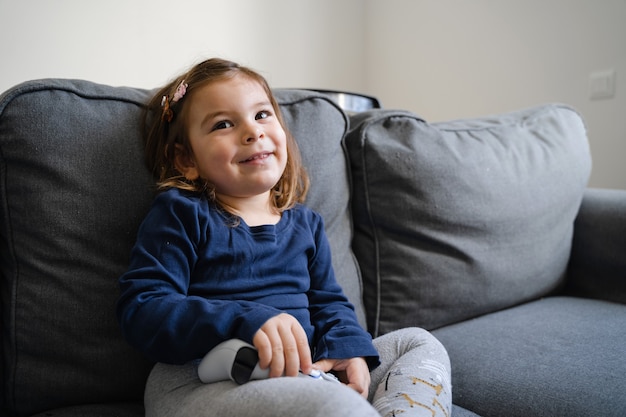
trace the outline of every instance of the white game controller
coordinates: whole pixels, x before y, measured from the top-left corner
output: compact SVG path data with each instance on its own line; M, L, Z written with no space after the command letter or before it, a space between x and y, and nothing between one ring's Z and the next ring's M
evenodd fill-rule
M265 379L269 377L269 369L261 369L258 363L258 353L255 347L239 339L230 339L218 345L205 355L198 365L198 375L200 380L204 383L211 383L230 379L240 385L252 380ZM299 377L336 382L340 382L334 375L314 369L310 374L299 373Z

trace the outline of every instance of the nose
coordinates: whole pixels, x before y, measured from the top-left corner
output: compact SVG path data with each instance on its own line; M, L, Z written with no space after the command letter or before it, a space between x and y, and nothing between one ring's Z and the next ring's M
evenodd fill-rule
M244 136L243 136L245 144L246 143L253 143L265 137L264 131L258 126L249 126L245 132Z

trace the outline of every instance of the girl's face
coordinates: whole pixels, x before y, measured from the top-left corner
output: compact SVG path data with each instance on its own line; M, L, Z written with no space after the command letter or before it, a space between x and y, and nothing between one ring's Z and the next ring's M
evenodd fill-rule
M244 76L238 75L232 78L209 83L194 92L190 98L188 118L188 136L193 154L188 160L177 159L177 168L190 180L201 178L206 180L215 187L216 196L223 201L230 201L234 198L247 198L260 196L267 193L276 185L283 173L287 162L286 134L279 121L264 89L259 83Z

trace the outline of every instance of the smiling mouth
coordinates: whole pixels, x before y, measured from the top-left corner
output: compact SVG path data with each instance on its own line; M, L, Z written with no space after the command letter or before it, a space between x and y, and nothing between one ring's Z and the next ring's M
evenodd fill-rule
M239 162L242 163L246 163L256 161L258 161L266 159L272 155L272 153L270 152L261 152L263 153L258 153L245 160Z

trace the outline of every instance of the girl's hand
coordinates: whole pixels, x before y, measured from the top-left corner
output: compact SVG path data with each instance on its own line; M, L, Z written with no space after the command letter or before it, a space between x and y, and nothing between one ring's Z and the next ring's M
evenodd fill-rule
M306 333L298 321L291 315L282 313L266 321L256 333L253 338L253 344L259 352L259 364L262 369L270 368L270 377L289 376L297 376L300 369L304 373L310 373L312 369L312 362L310 349Z
M364 358L356 357L357 358L343 359L324 359L317 362L312 366L315 368L325 372L331 371L335 371L340 380L356 391L367 400L370 383L370 375L368 366Z

